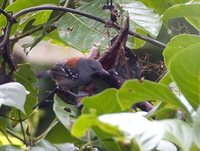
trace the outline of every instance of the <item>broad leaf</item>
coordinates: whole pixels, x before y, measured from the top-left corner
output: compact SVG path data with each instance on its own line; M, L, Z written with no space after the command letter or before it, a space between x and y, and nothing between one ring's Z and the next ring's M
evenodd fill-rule
M147 100L158 100L166 102L171 103L176 106L181 108L185 111L187 111L187 109L181 102L172 92L166 85L161 84L145 80L142 82L137 81L139 80L130 80L125 83L120 90L119 93L120 102L122 106L124 109L129 108L134 104L140 102Z
M46 4L58 4L58 0L28 0L30 1L24 0L18 0L16 1L12 4L8 6L5 10L6 12L11 11L14 13L15 13L21 10L29 7L41 5ZM6 26L6 20L5 16L1 15L0 16L0 21L1 19L0 25L0 29L3 29L1 28Z
M200 7L200 2L187 2L189 3L181 4L173 5L173 6L166 10L166 11L163 16L163 20L166 22L168 22L169 19L180 17L186 17L187 20L188 18L189 23L191 20L191 24L197 28L198 29L200 29L199 19L200 13L199 11Z
M91 97L87 97L83 99L82 104L83 102L83 108L82 113L89 113L94 112L98 115L105 114L105 113L109 113L120 112L121 110L121 109L118 96L118 90L114 89L110 89L103 91L103 92Z
M30 92L28 96L27 95L27 100L25 104L25 110L28 115L32 113L33 107L36 105L38 97L37 94L38 96L38 90L34 85L35 82L37 81L36 78L35 74L32 69L30 65L28 64L20 64L22 65L18 65L18 68L14 76L15 80L18 82L22 83L29 92Z
M45 137L45 139L51 143L58 144L69 142L72 143L81 143L80 140L79 140L73 136L72 135L68 129L65 129L67 128L63 126L63 123L62 125L59 121L59 123L57 123L54 127L50 129L48 133Z
M158 123L149 121L145 118L142 116L147 113L143 113L137 112L139 113L126 113L106 114L99 117L100 122L104 122L118 127L124 134L127 138L125 139L136 139L136 141L139 145L141 149L142 150L146 151L153 150L159 144L162 139L162 138L164 131L164 130Z
M189 47L194 44L198 43L200 40L200 36L188 34L183 34L176 36L172 38L165 49L163 53L165 62L165 64L168 68L169 66L169 65L173 57L174 56L181 51L188 47Z
M165 130L164 138L175 144L179 147L184 151L189 151L191 147L193 142L193 138L192 129L188 124L180 120L162 120L164 121L159 121L159 124L161 124Z
M169 6L170 8L170 4L168 2L161 0L151 1L143 0L139 0L142 2L147 6L154 9L160 14L162 14Z
M6 130L8 123L8 122L6 118L4 118L0 117L0 131L2 131L6 136L7 134Z
M199 52L200 43L198 43L186 48L175 56L174 57L171 61L170 67L170 71L173 77L173 78L181 91L187 100L192 106L192 107L196 109L199 106L200 102L200 96L199 92L200 92L199 88L200 82L199 78L200 70L200 64L199 60L200 50Z
M109 151L114 151L112 150L119 151L120 151L119 146L113 138L115 136L121 137L122 135L122 134L118 129L117 127L114 127L107 124L103 123L98 120L96 115L88 114L82 114L77 120L73 126L71 133L75 136L78 137L82 137L86 134L87 130L92 128L92 129L95 133L97 136L108 150Z
M10 82L12 83L8 83L1 85L0 86L0 107L2 104L5 105L10 106L16 108L20 110L24 113L25 113L24 109L24 105L26 100L26 97L27 93L25 87L19 83L15 82Z
M128 0L123 1L123 9L129 13L130 19L132 22L133 27L135 27L135 24L143 29L147 32L154 37L158 37L157 36L161 27L162 23L160 19L160 16L152 9L147 7L142 3L138 1L135 1L131 2Z
M73 123L74 123L75 119L78 115L78 111L76 107L72 105L67 104L61 100L58 96L55 96L54 98L54 102L53 109L56 115L56 116L63 125L69 130L70 130Z
M96 116L91 114L84 114L82 115L78 118L73 126L71 131L72 135L73 135L77 137L83 137L86 133L87 130L92 127L95 126L99 125L99 121L98 121Z
M88 50L95 44L99 45L103 43L107 45L104 33L104 24L102 24L98 22L88 18L82 17L69 13L67 13L67 14L63 16L58 25L58 31L61 38L70 45L74 47L79 50ZM109 16L106 12L102 10L103 6L106 2L107 1L103 0L101 1L94 1L83 6L79 8L79 10L85 12L90 13L94 15L108 20Z

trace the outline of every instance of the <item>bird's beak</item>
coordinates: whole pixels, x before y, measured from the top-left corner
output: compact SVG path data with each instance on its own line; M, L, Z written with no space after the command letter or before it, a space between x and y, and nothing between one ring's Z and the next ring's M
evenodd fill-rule
M109 72L103 69L101 71L97 72L91 76L95 78L101 77L99 78L104 77L110 76Z

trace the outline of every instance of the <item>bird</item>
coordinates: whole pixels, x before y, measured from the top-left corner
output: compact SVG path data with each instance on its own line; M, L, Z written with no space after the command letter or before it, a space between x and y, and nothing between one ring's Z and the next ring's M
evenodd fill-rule
M109 72L106 71L103 67L101 63L96 60L90 58L78 57L73 57L71 58L63 61L63 62L55 64L49 70L42 72L37 73L36 77L40 78L47 77L51 77L54 82L55 80L55 83L57 87L53 90L51 94L50 94L32 108L34 109L38 106L40 106L48 102L47 98L58 91L59 90L63 91L73 96L78 97L80 97L71 91L71 90L75 88L86 84L91 82L96 78L98 78L110 76Z
M52 68L44 72L38 73L37 76L38 78L45 77L51 77L56 84L59 88L66 92L70 92L68 90L84 85L90 82L97 77L106 76L110 74L103 68L103 67L101 63L96 60L82 57L72 57L72 58L65 60L63 61L65 62L55 64Z

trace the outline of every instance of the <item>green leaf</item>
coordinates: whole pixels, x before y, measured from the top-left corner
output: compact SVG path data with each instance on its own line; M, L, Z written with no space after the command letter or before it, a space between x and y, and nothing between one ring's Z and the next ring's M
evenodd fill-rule
M133 49L137 49L143 46L145 46L143 45L147 42L145 41L140 39L132 36L130 36L128 37L127 46ZM142 35L146 36L147 34L145 31L138 28L137 27L136 32Z
M2 131L5 135L7 133L6 130L8 122L6 118L4 118L0 117L0 131Z
M94 96L84 98L82 102L83 104L83 108L82 113L89 113L94 112L98 115L104 114L107 113L111 113L118 112L122 111L120 105L118 95L118 90L114 89L110 89L103 91L104 92L98 94Z
M25 107L24 107L27 114L28 115L32 113L33 109L33 108L36 104L38 99L37 96L38 98L38 90L34 85L34 84L37 80L35 74L32 69L30 65L31 64L20 64L22 65L18 65L18 68L14 76L15 80L18 82L22 83L25 87L30 93L27 96L27 100L25 104Z
M13 145L6 145L4 146L0 146L0 151L23 151L25 150L21 148Z
M72 135L67 128L62 125L64 124L58 123L48 132L48 133L45 137L46 140L52 143L56 144L67 143L65 142L74 143L81 143L79 142L81 141L73 136Z
M180 120L176 120L172 119L174 120L167 120L159 121L159 122L163 127L165 130L164 138L169 141L174 143L175 144L179 147L184 151L189 151L191 147L193 142L193 138L192 129L188 124Z
M172 5L174 5L180 3L185 3L189 1L190 0L157 0L151 1L143 0L139 0L141 1L146 5L151 8L154 8L157 12L161 14L168 8Z
M182 108L183 110L187 111L186 107L181 103L179 99L177 99L177 98L167 86L162 84L157 83L145 80L142 82L137 81L139 80L129 80L131 81L127 81L122 87L119 92L120 103L121 103L123 109L130 108L133 104L144 101L145 100L158 100L174 104L175 105L178 107Z
M16 1L12 4L8 6L5 10L6 12L11 11L14 13L15 13L23 9L28 8L34 6L36 6L44 4L56 4L56 5L58 4L58 0L27 0L29 1L25 0L18 0ZM1 19L0 25L0 29L3 29L1 28L6 26L6 20L5 16L1 15L0 16L0 21Z
M90 114L82 114L77 120L73 126L72 131L71 130L72 135L76 136L77 137L81 137L85 135L88 129L92 128L92 129L95 133L97 136L109 151L114 151L112 150L119 151L120 151L119 148L118 144L112 139L114 135L115 136L122 136L122 134L118 129L117 127L112 126L105 123L103 123L98 120L96 115Z
M171 73L168 71L161 79L159 82L160 83L167 85L169 85L173 80Z
M15 82L10 82L12 83L8 83L0 85L0 107L2 104L5 105L10 106L16 108L20 110L24 113L25 113L24 109L24 105L26 100L26 97L27 93L25 87L19 83Z
M121 104L123 109L130 108L133 104L147 100L158 100L170 103L179 107L185 111L187 111L187 109L181 102L172 92L166 85L145 80L142 82L137 81L139 80L132 80L125 82L125 83L121 88L119 91L119 95L120 101Z
M194 19L199 20L200 18L199 19L200 13L199 11L200 7L200 2L187 2L189 3L181 4L173 5L173 6L166 10L163 16L163 21L167 23L169 19L180 17L192 17ZM198 23L199 23L198 21L196 25L194 21L191 23L196 27L200 28ZM190 21L190 20L191 19L187 20Z
M88 50L95 44L99 45L103 43L104 43L104 45L108 44L107 39L105 39L104 30L104 24L102 24L94 20L83 17L78 16L73 14L68 13L62 17L58 25L58 31L61 38L66 42L73 47L74 47L79 50ZM78 9L81 11L86 12L102 18L108 20L109 15L104 11L102 9L103 5L107 2L104 0L100 1L94 1L83 6Z
M176 36L172 38L165 49L163 53L164 57L164 61L166 66L169 67L169 65L173 57L174 56L181 51L188 47L189 47L194 44L198 43L200 40L200 36L188 34L183 34Z
M129 0L127 1L123 1L123 9L129 13L130 19L132 22L133 23L132 26L135 27L135 24L143 29L147 32L154 37L158 37L157 36L160 30L162 23L160 19L160 16L152 9L147 7L142 3L138 1L130 2Z
M159 0L154 1L140 0L142 2L147 6L154 9L160 14L162 14L169 6L170 8L170 5L167 1Z
M54 102L53 109L56 115L56 116L63 125L69 130L71 129L73 122L74 124L75 119L78 115L78 111L79 112L77 108L75 107L77 106L70 105L64 102L56 95L54 98Z
M36 27L36 26L46 23L48 21L52 11L48 10L44 10L41 12L31 13L26 15L26 17L23 22L20 23L18 29L19 30L24 32L30 30L31 30L32 27Z
M170 67L170 71L173 77L173 78L181 91L187 100L192 106L195 109L199 106L200 102L200 96L199 92L200 92L199 88L200 82L199 76L200 70L200 64L199 60L200 50L199 52L200 43L198 43L186 48L182 51L177 54L171 61Z
M97 119L96 115L88 114L84 114L80 116L76 121L73 126L71 131L72 135L76 136L77 137L81 137L85 135L87 130L92 127L94 126L98 126L99 125L99 121Z
M103 122L113 125L111 126L116 126L123 132L125 136L124 140L129 139L135 139L138 144L139 147L140 145L141 150L148 151L148 150L152 150L159 144L162 139L163 134L164 132L164 130L158 123L149 121L143 116L147 113L143 112L139 112L135 113L121 113L109 114L101 115L98 119L102 122Z

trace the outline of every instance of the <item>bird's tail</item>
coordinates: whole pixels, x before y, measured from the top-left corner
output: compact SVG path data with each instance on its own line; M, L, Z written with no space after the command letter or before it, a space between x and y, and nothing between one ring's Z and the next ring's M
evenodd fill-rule
M48 70L49 71L44 71L36 73L36 77L39 78L44 78L52 76L51 75L50 71Z

